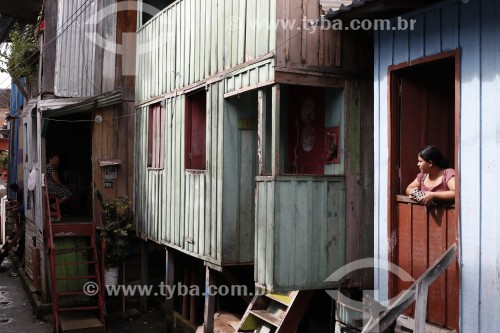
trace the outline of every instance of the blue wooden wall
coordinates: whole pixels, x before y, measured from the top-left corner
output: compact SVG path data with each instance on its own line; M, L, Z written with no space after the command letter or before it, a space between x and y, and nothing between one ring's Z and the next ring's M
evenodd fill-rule
M375 33L374 100L375 135L374 139L375 163L375 231L374 253L377 258L387 259L388 252L387 229L388 167L388 111L387 100L388 66L459 48L461 53L460 139L459 152L460 187L461 199L459 215L460 223L461 299L461 332L496 332L500 326L500 211L498 207L500 182L500 23L499 17L500 1L470 0L466 1L444 1L420 11L411 13L405 17L417 19L415 31L392 31ZM388 272L378 269L375 273L375 289L380 290L380 299L387 299Z

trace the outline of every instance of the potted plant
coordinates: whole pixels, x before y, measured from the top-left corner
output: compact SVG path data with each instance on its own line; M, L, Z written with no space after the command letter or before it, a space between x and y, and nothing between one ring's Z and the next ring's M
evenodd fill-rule
M102 218L103 224L99 234L100 240L104 239L105 244L104 261L105 271L104 273L106 285L118 284L118 268L129 252L129 237L132 230L133 222L133 212L127 199L122 197L113 199L103 200L102 195L97 191L97 196L102 208Z

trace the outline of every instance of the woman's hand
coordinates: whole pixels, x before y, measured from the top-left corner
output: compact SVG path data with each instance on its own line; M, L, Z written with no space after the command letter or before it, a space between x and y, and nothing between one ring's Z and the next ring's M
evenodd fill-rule
M425 194L419 201L419 203L421 203L425 205L425 206L429 206L434 204L435 194L434 192L425 192Z

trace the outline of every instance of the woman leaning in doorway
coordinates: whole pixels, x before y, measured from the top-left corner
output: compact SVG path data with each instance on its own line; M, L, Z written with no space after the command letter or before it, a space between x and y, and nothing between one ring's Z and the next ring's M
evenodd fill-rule
M420 172L412 183L406 188L406 194L413 199L418 199L418 190L422 191L424 195L420 197L417 201L427 206L435 203L435 200L455 200L455 170L448 167L447 162L440 151L436 146L430 145L421 149L418 154L418 165Z

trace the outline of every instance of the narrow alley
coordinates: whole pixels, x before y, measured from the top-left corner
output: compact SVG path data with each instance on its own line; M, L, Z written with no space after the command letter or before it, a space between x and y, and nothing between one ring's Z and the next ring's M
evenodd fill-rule
M8 271L2 270L0 273L0 332L5 333L26 333L30 332L45 333L52 332L52 324L38 319L34 316L32 307L23 288L21 280L18 276L11 276Z

